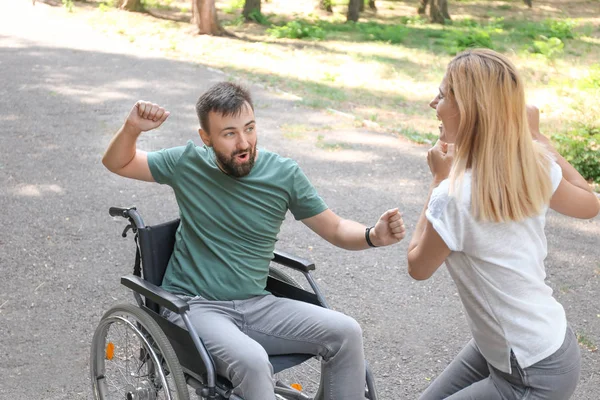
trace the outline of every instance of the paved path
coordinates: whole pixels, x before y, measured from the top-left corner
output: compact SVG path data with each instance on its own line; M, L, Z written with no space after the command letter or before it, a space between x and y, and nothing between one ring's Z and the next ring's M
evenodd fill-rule
M137 205L149 223L162 222L178 214L169 188L131 181L109 174L101 165L100 158L109 140L137 98L158 102L172 111L170 119L160 130L144 135L139 145L149 150L182 144L191 139L198 142L193 106L198 95L211 84L227 77L196 64L164 58L158 54L145 54L121 38L105 38L58 9L25 1L0 0L0 315L0 400L91 399L88 375L89 344L98 319L112 304L131 300L130 294L118 284L120 276L131 272L132 242L119 237L124 222L109 218L107 210L110 205ZM289 219L284 225L278 247L316 261L316 274L332 306L355 317L363 325L367 356L374 368L382 399L415 399L468 340L469 335L454 286L443 268L428 282L414 282L406 273L405 252L408 240L395 247L354 253L343 251L323 242L304 226ZM427 149L387 135L354 128L346 119L310 109L281 94L254 87L261 145L298 161L334 212L371 225L386 208L398 206L405 212L410 234L425 197L428 174L424 156ZM550 253L547 264L549 280L565 307L573 327L593 344L600 344L600 242L600 221L575 221L550 213L548 231ZM583 374L575 399L597 400L600 392L599 353L584 350ZM283 125L302 124L316 128L301 135L289 135ZM321 143L343 144L341 151L330 151Z

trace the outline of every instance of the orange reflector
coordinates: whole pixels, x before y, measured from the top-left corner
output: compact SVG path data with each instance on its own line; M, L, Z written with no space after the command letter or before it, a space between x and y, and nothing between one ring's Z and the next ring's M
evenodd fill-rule
M106 359L108 360L112 360L114 356L114 352L115 348L114 344L111 342L110 341L107 345L106 350Z
M302 385L301 385L297 383L292 383L290 386L295 389L299 391L302 391Z

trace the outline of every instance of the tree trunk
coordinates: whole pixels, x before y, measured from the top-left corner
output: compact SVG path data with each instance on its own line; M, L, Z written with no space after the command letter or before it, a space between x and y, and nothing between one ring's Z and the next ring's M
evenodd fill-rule
M425 15L426 13L426 9L428 4L428 0L420 0L420 4L418 10L418 14L421 15Z
M447 0L430 0L430 18L433 23L445 24L445 21L451 19L448 11L448 7Z
M378 10L377 9L375 2L375 0L369 0L368 3L369 8L374 11Z
M242 13L246 21L250 21L250 14L255 10L257 10L260 14L261 10L261 0L245 0L244 8Z
M198 34L217 35L221 35L225 33L224 29L220 25L217 18L217 13L215 4L215 0L192 0L192 23L196 25Z
M364 12L365 6L364 0L361 0L359 4L359 12Z
M138 12L143 10L143 6L142 5L141 0L122 0L120 6L120 8L128 11L134 11Z
M451 18L448 11L448 1L446 0L438 0L440 10L444 19L451 20Z
M332 0L318 0L317 7L317 9L323 10L329 12L333 12L332 7Z
M532 8L532 0L524 0L524 3L530 8Z
M352 21L357 22L359 17L359 13L360 3L364 1L365 0L349 0L348 6L347 21Z

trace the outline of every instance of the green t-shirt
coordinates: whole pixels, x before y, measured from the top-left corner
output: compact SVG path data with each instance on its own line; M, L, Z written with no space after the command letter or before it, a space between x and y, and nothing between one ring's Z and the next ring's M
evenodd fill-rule
M228 300L245 299L266 293L265 289L269 266L281 226L288 208L297 220L309 218L322 212L328 208L295 161L261 149L253 169L246 177L234 178L222 172L217 165L214 150L205 146L196 146L191 140L187 145L148 153L148 164L154 179L173 188L180 211L181 223L176 234L175 246L161 287L175 294L198 295L211 300Z

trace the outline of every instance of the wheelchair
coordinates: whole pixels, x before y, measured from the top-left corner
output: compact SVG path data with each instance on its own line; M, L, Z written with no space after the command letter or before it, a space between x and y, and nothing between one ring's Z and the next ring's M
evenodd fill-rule
M193 393L198 399L223 400L245 400L232 393L232 383L216 373L214 362L187 316L189 305L178 297L164 290L160 286L175 243L175 235L179 225L180 219L152 226L146 226L135 207L126 208L110 207L109 214L114 217L122 217L129 220L121 236L126 237L129 230L133 233L136 246L136 254L133 274L121 277L121 284L132 290L137 304L116 305L104 314L93 335L90 359L90 372L94 400L188 400ZM275 398L279 400L316 400L320 398L320 361L312 354L287 354L268 357L274 369ZM316 268L310 261L279 251L275 251L268 277L266 289L274 295L306 302L323 307L327 304L310 272ZM370 368L365 361L366 384L365 399L378 400L375 384ZM181 328L160 315L160 306L181 315L187 329ZM305 277L312 291L306 290L289 273L282 271L281 266L297 271Z

